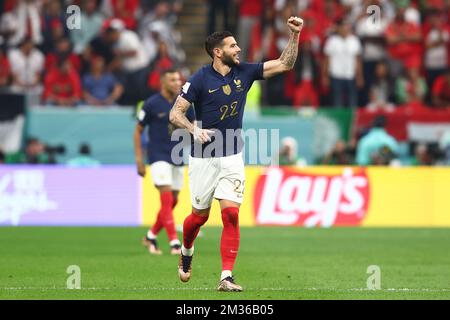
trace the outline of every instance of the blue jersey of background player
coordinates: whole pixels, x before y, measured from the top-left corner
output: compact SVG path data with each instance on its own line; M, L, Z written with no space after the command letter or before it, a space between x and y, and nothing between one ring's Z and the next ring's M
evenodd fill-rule
M174 126L169 121L169 113L172 107L174 101L181 88L181 83L180 74L174 70L166 70L161 75L161 91L146 100L143 107L138 113L138 119L134 135L135 156L136 160L138 174L143 177L146 175L146 167L143 159L143 155L141 143L141 137L145 127L149 125L148 159L151 166L151 174L154 185L159 190L160 196L161 207L156 220L152 227L144 238L143 243L148 249L151 254L160 254L163 252L159 248L156 240L158 234L163 227L166 230L170 243L172 254L180 254L180 244L175 227L173 216L173 209L177 202L178 194L182 187L184 179L184 167L172 159L172 149L177 145L178 141L171 141L171 136ZM189 121L194 121L194 114L191 107L188 115Z
M220 74L213 68L212 64L204 66L191 77L188 82L184 85L180 96L194 104L197 120L201 121L201 128L208 129L212 129L215 133L211 136L212 140L203 144L192 141L191 156L203 158L225 156L236 154L242 151L243 143L241 136L237 130L242 129L244 109L247 94L255 80L263 80L263 63L241 63L232 67L229 73L224 76ZM231 133L237 132L227 140L227 130ZM217 134L224 138L216 141Z
M171 158L172 150L180 141L171 141L171 132L175 129L174 125L169 122L169 113L174 101L170 95L169 99L163 96L163 93L160 92L153 95L147 99L138 114L138 122L142 128L143 127L148 126L148 140L147 151L148 163L152 164L159 161L163 161L175 165L184 165ZM195 117L193 108L190 108L187 113L187 116L190 121L194 121ZM166 73L161 76L165 77L171 73Z

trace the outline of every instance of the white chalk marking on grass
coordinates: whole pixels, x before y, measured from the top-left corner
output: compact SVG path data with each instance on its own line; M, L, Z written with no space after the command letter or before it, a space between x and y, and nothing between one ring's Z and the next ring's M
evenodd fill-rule
M187 287L184 288L180 287L167 288L169 287L153 287L131 288L105 288L89 287L87 288L82 288L76 291L152 291L216 291L216 289L212 287L199 287L195 288ZM350 288L346 289L330 288L243 288L247 291L268 291L291 292L314 291L320 291L343 292L341 293L350 292L365 292L372 293L375 291L365 288ZM441 292L450 292L450 288L444 288L440 289L436 288L388 288L384 289L376 290L376 292L433 292L437 293ZM49 291L53 290L58 291L65 291L69 289L62 287L0 287L0 290L11 291L27 291L32 290Z

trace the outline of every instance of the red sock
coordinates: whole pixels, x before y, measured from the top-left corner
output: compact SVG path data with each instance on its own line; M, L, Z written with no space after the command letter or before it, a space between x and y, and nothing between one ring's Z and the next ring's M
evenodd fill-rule
M158 235L160 231L163 227L162 219L161 214L161 210L158 214L157 219L155 223L150 230L156 236Z
M208 219L208 216L201 216L194 213L192 213L184 220L183 229L183 243L184 247L188 249L192 248L194 241L196 238L200 230L200 227L205 224Z
M232 271L234 266L238 251L240 239L239 222L238 214L240 209L236 207L229 207L222 210L222 215L223 229L221 241L222 270L228 270Z
M176 231L172 208L173 204L173 195L171 191L161 193L160 197L161 203L161 207L159 215L161 216L161 221L163 225L166 230L169 240L170 241L178 239Z

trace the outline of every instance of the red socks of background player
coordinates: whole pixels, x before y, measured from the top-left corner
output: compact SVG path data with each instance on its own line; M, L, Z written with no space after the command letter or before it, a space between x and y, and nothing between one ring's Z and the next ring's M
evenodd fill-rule
M238 252L240 239L239 222L238 213L239 215L239 208L235 207L229 207L222 210L222 216L223 228L221 242L222 270L222 278L224 278L224 275L231 275Z
M173 193L170 191L160 193L161 208L158 214L157 220L151 229L151 232L156 236L163 227L165 228L169 239L169 241L178 240L175 225L173 215L173 209L175 201L174 200Z

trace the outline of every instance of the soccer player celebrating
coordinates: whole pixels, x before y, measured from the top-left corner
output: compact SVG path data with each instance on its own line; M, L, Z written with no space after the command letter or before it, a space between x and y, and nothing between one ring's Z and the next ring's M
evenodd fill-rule
M143 243L149 250L150 254L162 254L162 252L158 247L157 240L157 236L161 229L165 228L170 242L171 250L171 254L180 254L180 242L177 236L173 215L173 209L176 205L179 191L183 183L183 166L175 165L171 156L172 150L178 143L170 140L173 129L173 125L169 121L169 113L174 102L181 88L181 81L180 74L175 70L167 70L162 72L161 77L161 88L160 92L148 98L141 109L138 114L138 121L134 133L134 138L135 156L138 174L145 178L146 170L142 155L141 140L142 133L147 124L149 127L148 134L149 138L148 151L148 159L151 166L151 173L153 181L160 194L161 207L155 223L144 238ZM194 121L194 112L191 107L187 115L188 121Z
M245 182L243 158L241 153L243 142L239 133L230 136L230 132L240 132L247 93L254 80L265 79L292 69L298 56L299 37L304 21L297 17L291 17L286 21L290 31L290 38L279 59L253 64L240 62L239 57L240 49L233 35L229 32L216 32L207 37L205 44L206 50L213 60L212 64L204 66L194 74L185 84L170 113L170 121L178 127L187 129L194 138L191 147L191 155L189 159L189 176L192 207L192 213L185 219L183 227L183 241L178 270L181 281L185 282L189 281L192 271L191 267L194 250L194 241L201 227L208 219L213 198L218 198L222 214L223 228L221 244L222 271L218 288L219 291L242 291L242 287L234 282L232 272L238 251L240 239L238 218L239 208L242 202ZM194 104L197 123L192 124L185 115L191 104Z

